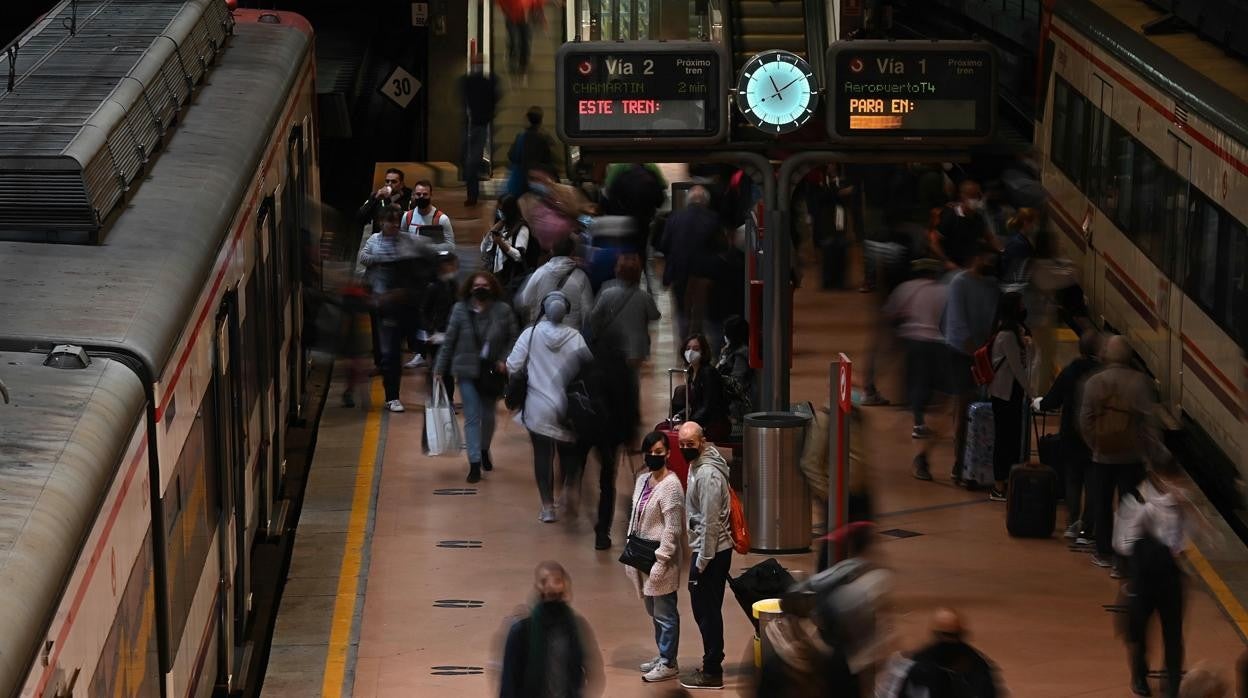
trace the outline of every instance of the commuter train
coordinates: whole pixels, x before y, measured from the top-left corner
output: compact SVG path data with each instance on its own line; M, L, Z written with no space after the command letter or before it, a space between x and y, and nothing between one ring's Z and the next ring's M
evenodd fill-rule
M1041 19L1041 71L1036 148L1043 156L1043 185L1051 195L1049 213L1064 255L1077 261L1091 306L1109 329L1124 334L1156 380L1164 410L1177 426L1217 449L1201 449L1214 457L1197 459L1219 488L1237 487L1248 475L1248 361L1248 228L1248 65L1191 32L1146 36L1140 27L1160 14L1137 0L1056 0Z
M252 619L250 556L256 542L282 533L285 439L300 406L306 362L301 335L301 288L319 270L305 250L319 247L313 36L306 20L284 12L230 10L224 0L97 0L72 7L65 0L19 41L16 89L0 95L0 365L9 400L0 402L0 613L0 696L205 696L237 692Z

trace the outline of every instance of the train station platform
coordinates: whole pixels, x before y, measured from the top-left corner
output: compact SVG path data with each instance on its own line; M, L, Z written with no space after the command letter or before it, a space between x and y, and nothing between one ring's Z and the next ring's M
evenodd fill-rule
M652 626L619 562L633 475L620 468L613 550L595 551L588 506L554 524L540 523L528 436L504 414L491 452L497 468L476 485L466 485L464 458L432 458L421 455L423 373L404 375L405 414L383 412L379 379L371 385L371 399L353 409L338 406L344 374L339 366L329 392L264 685L265 696L496 696L503 632L531 597L533 566L542 559L561 561L573 578L573 606L593 627L606 669L607 697L649 696L677 685L644 685L635 666L654 655ZM881 556L896 575L886 614L896 650L909 650L927 641L929 612L947 604L965 613L972 643L997 664L1012 695L1032 698L1129 695L1129 679L1124 644L1116 631L1119 584L1057 534L1049 540L1009 538L1004 527L1004 506L949 482L950 442L940 438L932 455L933 483L912 478L909 412L885 407L864 409L871 493L882 535ZM1212 514L1221 537L1187 556L1193 570L1186 606L1186 667L1205 664L1228 675L1245 646L1248 555L1242 543ZM792 400L824 405L829 397L828 365L839 350L862 361L875 309L867 296L847 292L827 293L804 287L796 293ZM746 692L752 664L752 627L729 592L724 601L727 694ZM656 355L643 369L643 424L651 424L666 416L666 368L677 364L668 316L654 326ZM697 668L702 648L686 591L681 588L681 669ZM900 395L900 362L881 364L881 391L895 399ZM779 556L790 569L813 570L814 554ZM584 477L586 504L596 495L596 464ZM734 556L734 576L766 556ZM1159 632L1153 632L1150 661L1161 666ZM939 434L949 434L947 418L932 422ZM670 300L660 293L660 307L666 311Z

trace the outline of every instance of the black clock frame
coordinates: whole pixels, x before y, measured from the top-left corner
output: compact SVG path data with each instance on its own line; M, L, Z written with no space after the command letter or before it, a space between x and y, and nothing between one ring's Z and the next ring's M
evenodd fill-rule
M769 49L755 54L746 61L736 79L733 101L737 109L750 125L760 132L773 136L785 135L801 129L814 117L818 108L821 90L809 61L794 53L783 49ZM801 69L806 76L810 89L810 97L803 112L797 119L781 124L773 124L758 117L748 103L747 90L749 77L767 62L786 60Z

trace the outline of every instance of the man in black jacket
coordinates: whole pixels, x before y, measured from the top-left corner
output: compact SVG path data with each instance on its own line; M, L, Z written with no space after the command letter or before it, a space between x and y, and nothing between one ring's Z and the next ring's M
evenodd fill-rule
M387 204L395 204L405 211L410 208L412 189L405 186L405 174L397 168L390 168L385 171L384 184L368 198L357 212L357 222L364 224L375 224L376 218Z
M480 167L489 127L493 120L501 94L498 79L493 73L485 74L482 54L474 53L471 60L471 71L460 79L459 89L467 117L464 132L463 176L466 186L467 198L465 205L471 207L477 205L480 188Z
M568 604L571 594L571 581L566 571L558 562L546 561L539 564L535 571L535 585L538 597L529 616L520 619L511 626L506 637L499 694L501 698L544 698L548 696L564 698L588 698L602 694L603 674L601 653L590 627Z
M978 698L996 698L1001 692L997 672L993 664L964 639L965 631L958 614L950 608L940 608L933 615L932 626L934 641L911 656L914 663L904 683L906 689L924 688L930 698L953 698L957 696L972 695ZM902 692L903 697L915 694Z
M1080 393L1084 380L1101 367L1096 357L1100 347L1100 334L1095 330L1086 330L1079 340L1080 355L1062 369L1046 395L1034 399L1033 409L1036 413L1062 409L1059 436L1059 458L1066 468L1065 497L1069 515L1065 538L1075 538L1078 545L1089 545L1094 534L1093 519L1085 514L1083 503L1085 479L1091 467L1091 453L1079 431L1078 420Z

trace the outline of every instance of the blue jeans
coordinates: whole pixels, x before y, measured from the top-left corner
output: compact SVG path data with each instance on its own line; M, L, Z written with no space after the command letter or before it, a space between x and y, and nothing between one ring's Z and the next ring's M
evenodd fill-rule
M380 344L380 367L382 374L386 402L399 399L402 370L402 340L404 333L404 328L401 315L393 310L378 312L379 323L378 332Z
M470 463L480 464L482 450L488 450L494 433L496 418L495 400L481 396L474 379L459 379L459 385L464 414L468 459Z
M676 667L679 644L679 628L680 622L677 601L677 591L665 595L644 597L645 608L653 621L656 642L660 656L669 667Z
M475 125L470 123L465 125L464 134L463 175L466 187L467 200L474 202L478 200L480 189L480 169L488 131L488 124Z

